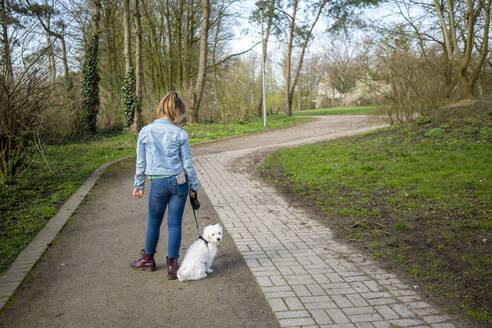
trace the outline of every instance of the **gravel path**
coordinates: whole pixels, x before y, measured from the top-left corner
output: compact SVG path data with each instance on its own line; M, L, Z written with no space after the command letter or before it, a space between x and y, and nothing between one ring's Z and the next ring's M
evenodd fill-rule
M254 179L238 165L247 166L245 159L260 151L329 139L364 132L382 124L379 120L363 116L329 116L308 124L196 146L193 152L202 187L201 198L202 207L198 213L201 227L221 220L226 230L212 274L205 280L188 283L167 280L165 266L167 229L163 227L157 254L159 270L153 273L132 271L128 263L137 256L144 243L146 223L146 200L132 199L131 192L134 170L134 158L111 166L96 185L18 290L16 295L0 314L0 327L177 327L407 327L462 327L438 309L427 303L410 287L401 282L395 275L383 271L356 251L333 239L331 231L308 216L302 209L291 207L268 186ZM183 226L183 249L197 237L192 215L187 205Z
M231 138L220 142L197 145L193 150L193 155L198 156L229 151L274 148L286 147L295 145L301 143L313 143L319 141L346 135L356 134L358 130L371 129L385 124L379 118L361 115L345 116L340 116L318 116L316 121L291 127L278 129L262 133L245 136Z

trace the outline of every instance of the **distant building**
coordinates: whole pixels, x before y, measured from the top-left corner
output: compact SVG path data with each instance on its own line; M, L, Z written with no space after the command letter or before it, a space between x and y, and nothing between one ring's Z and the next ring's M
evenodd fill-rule
M316 108L323 108L333 106L338 106L342 104L343 100L343 95L330 85L330 79L326 74L321 80L318 86L317 95L314 101L316 105Z
M324 108L336 106L362 106L380 102L381 92L388 90L390 86L382 81L365 80L361 79L357 81L354 87L348 92L344 94L341 93L330 85L330 77L325 75L318 86L317 95L314 101L316 105L316 108Z

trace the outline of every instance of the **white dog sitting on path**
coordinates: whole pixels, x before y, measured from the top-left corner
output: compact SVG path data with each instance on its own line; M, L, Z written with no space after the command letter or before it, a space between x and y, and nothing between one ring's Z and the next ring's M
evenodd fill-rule
M211 268L212 263L216 256L217 250L217 246L222 239L222 227L219 223L214 225L210 225L204 228L203 235L198 240L194 241L188 249L181 265L177 273L177 277L180 281L193 280L197 280L205 278L207 274L213 272Z

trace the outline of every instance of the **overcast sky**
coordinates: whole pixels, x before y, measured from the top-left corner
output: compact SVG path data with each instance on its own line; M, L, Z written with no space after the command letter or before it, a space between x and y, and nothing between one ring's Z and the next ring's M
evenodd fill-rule
M233 27L233 31L235 38L230 44L232 52L237 53L241 52L251 47L257 42L261 41L261 27L257 24L253 24L249 19L251 15L256 8L255 4L256 0L251 0L247 1L242 1L234 6L234 10L238 13L237 22ZM331 36L326 32L326 20L320 19L314 30L315 37L308 50L309 53L321 53L328 43ZM394 21L398 20L395 6L391 4L385 4L373 9L366 10L367 16L374 21ZM286 45L279 42L274 36L270 36L268 47L269 56L282 51ZM261 43L252 49L259 57L261 53ZM361 41L363 33L355 32L355 38L354 42Z
M233 25L233 31L235 38L230 44L231 52L238 53L250 48L256 43L261 40L261 28L259 24L254 24L250 21L250 17L256 8L255 4L256 0L251 0L247 1L240 1L240 3L235 5L233 10L237 13L236 24ZM314 30L314 40L307 50L307 56L314 53L321 53L330 45L330 40L333 36L326 32L327 21L321 18L318 22ZM268 60L274 63L274 70L281 70L281 65L286 47L286 44L278 41L275 37L271 35L268 44ZM398 19L395 6L391 4L386 4L374 9L366 10L367 17L374 21L394 21ZM261 50L261 44L259 44L251 51L243 56L257 56L259 65L260 62ZM355 31L353 43L355 47L357 41L361 41L365 33ZM301 13L298 17L302 19Z

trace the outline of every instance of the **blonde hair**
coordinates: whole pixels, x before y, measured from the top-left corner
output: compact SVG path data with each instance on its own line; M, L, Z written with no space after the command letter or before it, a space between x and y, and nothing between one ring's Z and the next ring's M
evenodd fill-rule
M186 111L186 105L178 96L177 92L168 92L166 96L162 98L158 105L156 110L158 118L162 118L166 116L173 124L178 125L176 119L177 112L182 115L184 115Z

